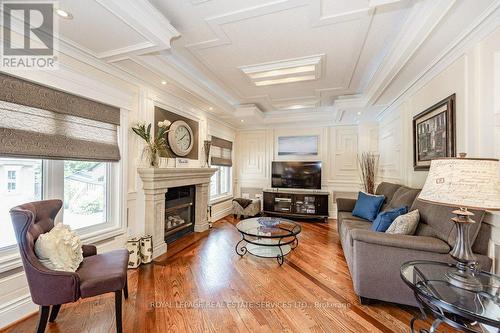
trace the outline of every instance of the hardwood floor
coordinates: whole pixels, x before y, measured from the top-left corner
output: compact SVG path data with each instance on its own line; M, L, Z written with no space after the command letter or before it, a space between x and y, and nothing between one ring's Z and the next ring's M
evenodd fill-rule
M248 255L240 259L233 249L240 237L234 226L236 222L230 216L214 224L210 232L186 236L169 246L167 255L158 258L151 264L129 271L129 299L124 301L123 316L124 332L323 332L409 332L408 323L417 309L379 302L368 306L360 305L352 287L350 276L339 243L334 220L327 223L302 223L303 230L299 236L300 244L287 258L281 268L275 260L258 258ZM48 325L46 332L115 332L113 294L82 300L75 304L63 305L56 323ZM2 331L10 333L33 332L36 325L36 316L32 316ZM417 322L417 328L428 328L429 323ZM440 332L452 332L443 325Z

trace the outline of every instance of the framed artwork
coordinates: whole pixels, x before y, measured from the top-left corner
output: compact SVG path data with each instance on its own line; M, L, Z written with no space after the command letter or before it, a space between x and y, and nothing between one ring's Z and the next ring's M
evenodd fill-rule
M414 170L428 170L432 159L448 157L454 157L456 154L455 150L456 142L455 119L455 93L417 115L413 119L413 134L414 156Z
M314 135L315 136L282 136L278 137L278 156L296 155L297 156L318 156L318 136Z

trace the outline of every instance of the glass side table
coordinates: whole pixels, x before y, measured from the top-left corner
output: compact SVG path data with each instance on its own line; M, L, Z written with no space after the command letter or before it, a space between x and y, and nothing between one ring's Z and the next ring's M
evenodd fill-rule
M482 291L472 291L459 288L449 283L446 276L448 270L453 269L455 265L446 263L430 261L411 261L404 263L401 267L400 273L403 280L413 291L420 308L421 315L413 318L410 323L411 332L414 333L414 322L418 319L426 319L428 311L436 318L429 330L420 330L420 332L435 332L438 326L443 322L463 332L487 332L480 324L487 325L497 329L492 332L500 332L500 295L500 277L483 271L475 271L474 275L482 285Z

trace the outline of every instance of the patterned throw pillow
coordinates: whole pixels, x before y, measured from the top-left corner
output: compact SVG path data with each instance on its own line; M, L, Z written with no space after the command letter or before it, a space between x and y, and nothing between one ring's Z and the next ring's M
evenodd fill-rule
M386 231L386 233L393 234L409 235L413 235L415 232L419 223L420 215L418 210L414 210L408 213L397 217L392 223Z

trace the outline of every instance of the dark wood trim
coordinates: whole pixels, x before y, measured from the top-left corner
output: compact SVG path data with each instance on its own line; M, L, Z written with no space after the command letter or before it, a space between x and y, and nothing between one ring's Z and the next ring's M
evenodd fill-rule
M429 170L429 166L418 165L417 156L417 134L416 127L418 119L419 119L432 112L444 105L447 105L447 134L446 151L447 157L456 157L456 109L455 111L456 103L456 94L453 94L442 100L420 113L413 117L412 125L413 129L413 162L415 171L422 171Z

